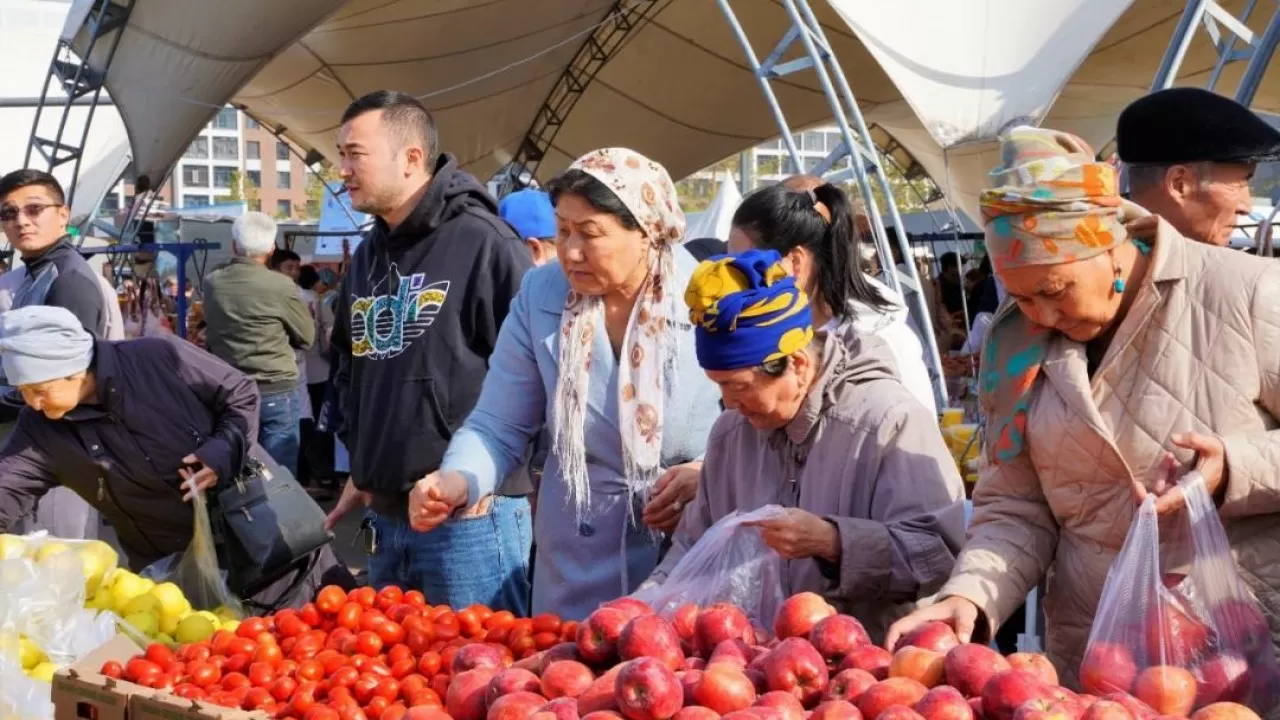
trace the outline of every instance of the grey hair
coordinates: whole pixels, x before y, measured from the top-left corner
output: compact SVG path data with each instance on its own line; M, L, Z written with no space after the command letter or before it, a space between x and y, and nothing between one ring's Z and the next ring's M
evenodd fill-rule
M262 257L270 254L276 247L277 224L274 219L264 213L251 211L237 218L232 225L233 253L240 257Z
M1196 162L1180 163L1132 165L1127 167L1129 192L1141 192L1158 188L1162 185L1169 170L1177 165L1189 168L1195 176L1198 184L1202 186L1207 183L1212 174L1214 163L1210 161L1194 161Z

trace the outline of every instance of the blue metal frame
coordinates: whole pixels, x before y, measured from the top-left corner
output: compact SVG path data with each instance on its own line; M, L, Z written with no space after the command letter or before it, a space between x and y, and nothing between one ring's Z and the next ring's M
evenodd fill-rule
M906 262L907 272L900 272L893 262L879 205L872 191L872 174L884 198L892 224L898 228L897 243L904 259L913 258L907 236L886 174L854 95L823 31L807 0L777 0L791 19L791 26L771 53L761 63L728 0L716 0L743 50L781 134L795 172L805 172L790 127L769 81L794 73L811 69L817 74L843 142L813 170L830 181L848 180L848 171L828 173L841 159L852 155L852 171L868 213L876 248L890 285L910 303L910 311L922 319L924 328L932 328L930 315L920 290L920 281L913 262ZM939 408L947 407L948 399L939 351L933 333L924 332L924 339ZM806 54L796 59L783 63L778 62L799 40Z
M179 290L175 299L178 322L176 330L179 336L186 340L187 330L186 269L187 262L196 252L220 249L221 244L216 242L196 241L184 243L123 244L90 248L80 248L80 253L85 256L102 255L128 255L141 252L156 253L167 251L175 255L177 260L176 279Z
M1225 66L1236 62L1247 61L1234 97L1243 105L1250 106L1271 59L1280 45L1280 2L1272 1L1275 8L1265 30L1259 34L1253 33L1246 24L1257 4L1257 0L1248 0L1239 18L1213 0L1189 0L1175 30L1152 84L1152 91L1169 88L1173 85L1198 27L1203 26L1219 56L1205 89L1214 90ZM1243 47L1237 47L1237 41L1243 41Z

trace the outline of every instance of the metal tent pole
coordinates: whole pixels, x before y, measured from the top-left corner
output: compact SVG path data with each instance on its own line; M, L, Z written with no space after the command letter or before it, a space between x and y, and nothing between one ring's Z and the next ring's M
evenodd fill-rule
M781 134L782 141L797 173L807 172L784 113L769 81L809 69L816 73L843 142L811 171L833 182L846 179L847 170L828 174L829 170L848 157L872 226L875 245L883 267L893 269L886 274L889 285L903 296L910 309L921 321L930 372L938 407L947 407L948 399L940 357L930 318L903 224L875 145L850 87L819 22L806 0L777 0L786 12L791 24L775 48L763 61L759 60L729 0L716 1L743 50ZM888 243L888 237L871 182L872 175L881 192L892 224L897 227L897 244L907 266L905 272L896 267ZM798 40L804 52L800 58L786 62L779 62Z

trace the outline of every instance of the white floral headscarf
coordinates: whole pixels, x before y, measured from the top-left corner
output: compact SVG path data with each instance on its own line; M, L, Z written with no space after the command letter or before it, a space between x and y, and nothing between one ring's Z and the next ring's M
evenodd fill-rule
M637 220L646 240L653 243L650 271L641 289L624 334L619 371L619 418L626 483L632 495L648 492L661 471L662 423L665 388L674 381L677 341L666 329L680 313L678 305L681 288L669 288L676 275L672 246L683 241L686 224L674 184L662 166L627 148L608 148L594 151L579 158L568 168L584 171L609 188ZM604 315L603 299L569 292L561 322L561 344L555 410L554 450L559 460L572 503L580 519L590 505L584 434L585 411L596 321Z

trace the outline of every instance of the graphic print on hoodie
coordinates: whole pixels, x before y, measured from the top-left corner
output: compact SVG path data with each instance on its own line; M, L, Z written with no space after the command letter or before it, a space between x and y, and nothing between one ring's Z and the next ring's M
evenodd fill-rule
M514 230L496 215L496 202L474 177L458 169L455 158L443 155L417 208L394 231L380 218L354 253L336 301L333 343L339 362L335 383L342 421L337 433L350 452L352 477L360 489L375 493L375 511L404 515L406 493L418 479L437 469L449 440L477 402L501 325L525 272L532 266L531 256Z

